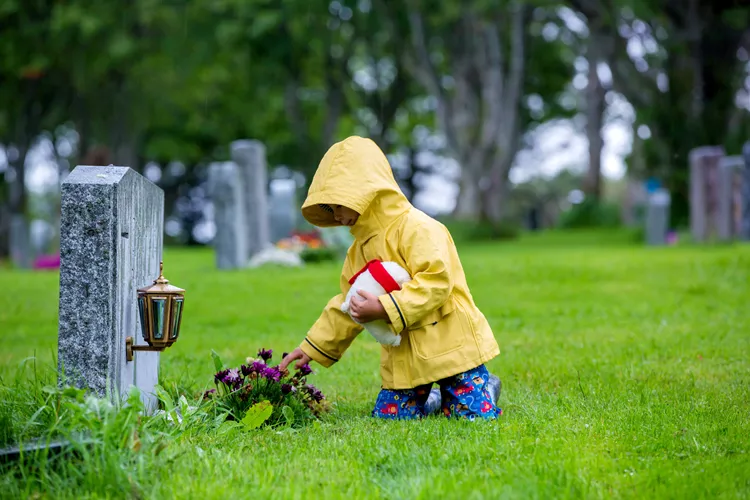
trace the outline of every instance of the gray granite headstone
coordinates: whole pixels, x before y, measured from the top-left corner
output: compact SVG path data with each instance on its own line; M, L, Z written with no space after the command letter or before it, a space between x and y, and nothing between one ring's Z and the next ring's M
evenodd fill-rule
M271 238L271 242L275 244L280 240L289 237L291 233L296 227L298 209L296 195L296 182L292 179L275 179L270 183L269 212Z
M669 222L671 200L669 192L665 189L658 189L648 195L646 214L646 241L648 245L657 246L666 244Z
M159 263L162 257L164 198L163 191L129 167L77 166L61 185L61 252L58 354L61 381L88 387L101 397L107 395L113 399L126 396L131 386L139 387L148 412L156 408L155 386L158 382L159 352L137 352L132 362L126 362L125 338L132 335L137 344L143 344L136 304L137 289L152 284L159 274Z
M10 219L9 237L11 260L16 267L23 269L27 269L32 267L33 253L30 237L30 230L29 225L24 215L12 215Z
M719 165L718 200L718 215L717 234L720 241L730 241L740 234L741 216L741 203L740 199L741 177L744 166L744 161L742 156L728 156L721 159Z
M235 269L245 267L249 258L247 243L247 230L245 204L245 194L239 166L232 162L217 162L209 165L208 186L214 209L214 220L216 228L213 244L215 251L217 269Z
M750 241L750 141L743 146L743 156L745 165L742 174L742 179L740 191L741 217L740 228L740 238L745 241Z
M258 140L238 140L231 144L231 158L239 167L243 182L245 198L247 233L247 248L250 257L269 247L271 238L270 233L268 206L268 178L265 146Z
M717 234L718 210L718 178L719 162L725 153L723 147L717 146L706 146L694 149L689 153L690 175L690 218L691 234L694 241L703 242L711 238Z

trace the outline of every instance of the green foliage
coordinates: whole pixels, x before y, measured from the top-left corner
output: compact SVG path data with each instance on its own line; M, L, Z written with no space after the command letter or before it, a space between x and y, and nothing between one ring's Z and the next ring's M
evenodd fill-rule
M335 248L323 247L318 248L305 248L300 254L300 256L304 262L311 263L317 263L338 260L340 255Z
M457 220L450 218L440 220L449 230L454 240L458 243L466 243L487 242L497 240L513 240L519 237L521 233L521 229L514 221L504 220L498 223L493 223L489 221L469 221Z
M262 426L272 415L274 407L269 401L262 401L255 404L248 409L244 417L241 421L241 424L248 430L253 430ZM284 413L285 418L288 416ZM288 406L283 408L288 409Z
M619 207L616 203L600 202L586 198L582 203L574 205L560 216L558 224L560 228L567 229L594 228L610 228L620 226L620 216Z

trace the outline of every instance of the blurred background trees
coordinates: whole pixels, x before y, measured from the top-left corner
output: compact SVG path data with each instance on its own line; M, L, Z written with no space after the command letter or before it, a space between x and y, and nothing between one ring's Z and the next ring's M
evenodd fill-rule
M75 164L127 164L165 188L168 214L177 214L185 229L183 243L205 242L191 230L203 216L205 165L226 158L231 140L253 137L266 143L270 166L284 166L310 177L323 153L333 142L353 133L370 137L387 152L408 197L429 212L501 226L508 223L535 228L555 225L572 204L597 208L613 201L607 185L656 178L673 192L673 224L678 227L687 223L688 153L692 147L717 143L736 153L748 137L750 26L749 10L738 1L680 0L457 1L445 0L196 0L70 1L7 0L0 4L0 209L0 256L10 254L11 242L27 249L34 220L56 221L55 189Z

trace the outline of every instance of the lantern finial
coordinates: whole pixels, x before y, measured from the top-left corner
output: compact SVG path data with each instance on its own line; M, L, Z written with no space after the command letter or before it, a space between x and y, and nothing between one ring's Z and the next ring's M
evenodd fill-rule
M163 276L163 261L160 261L160 265L159 276L154 282L154 284L166 284L170 282Z

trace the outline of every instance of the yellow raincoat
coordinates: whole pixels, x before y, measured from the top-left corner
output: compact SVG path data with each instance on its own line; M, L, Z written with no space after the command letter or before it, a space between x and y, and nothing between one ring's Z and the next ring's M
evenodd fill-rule
M327 368L340 358L363 328L339 309L350 287L348 280L371 260L394 261L407 270L413 278L401 290L378 297L390 317L391 328L403 338L397 347L381 346L381 367L382 387L388 389L406 389L433 382L474 368L498 355L499 348L487 320L474 303L451 235L443 225L412 206L399 188L386 157L373 140L351 137L332 146L321 160L302 208L303 217L318 227L337 226L332 214L322 208L321 204L346 206L362 215L351 229L355 240L348 252L341 276L341 293L330 300L300 346L307 355Z

